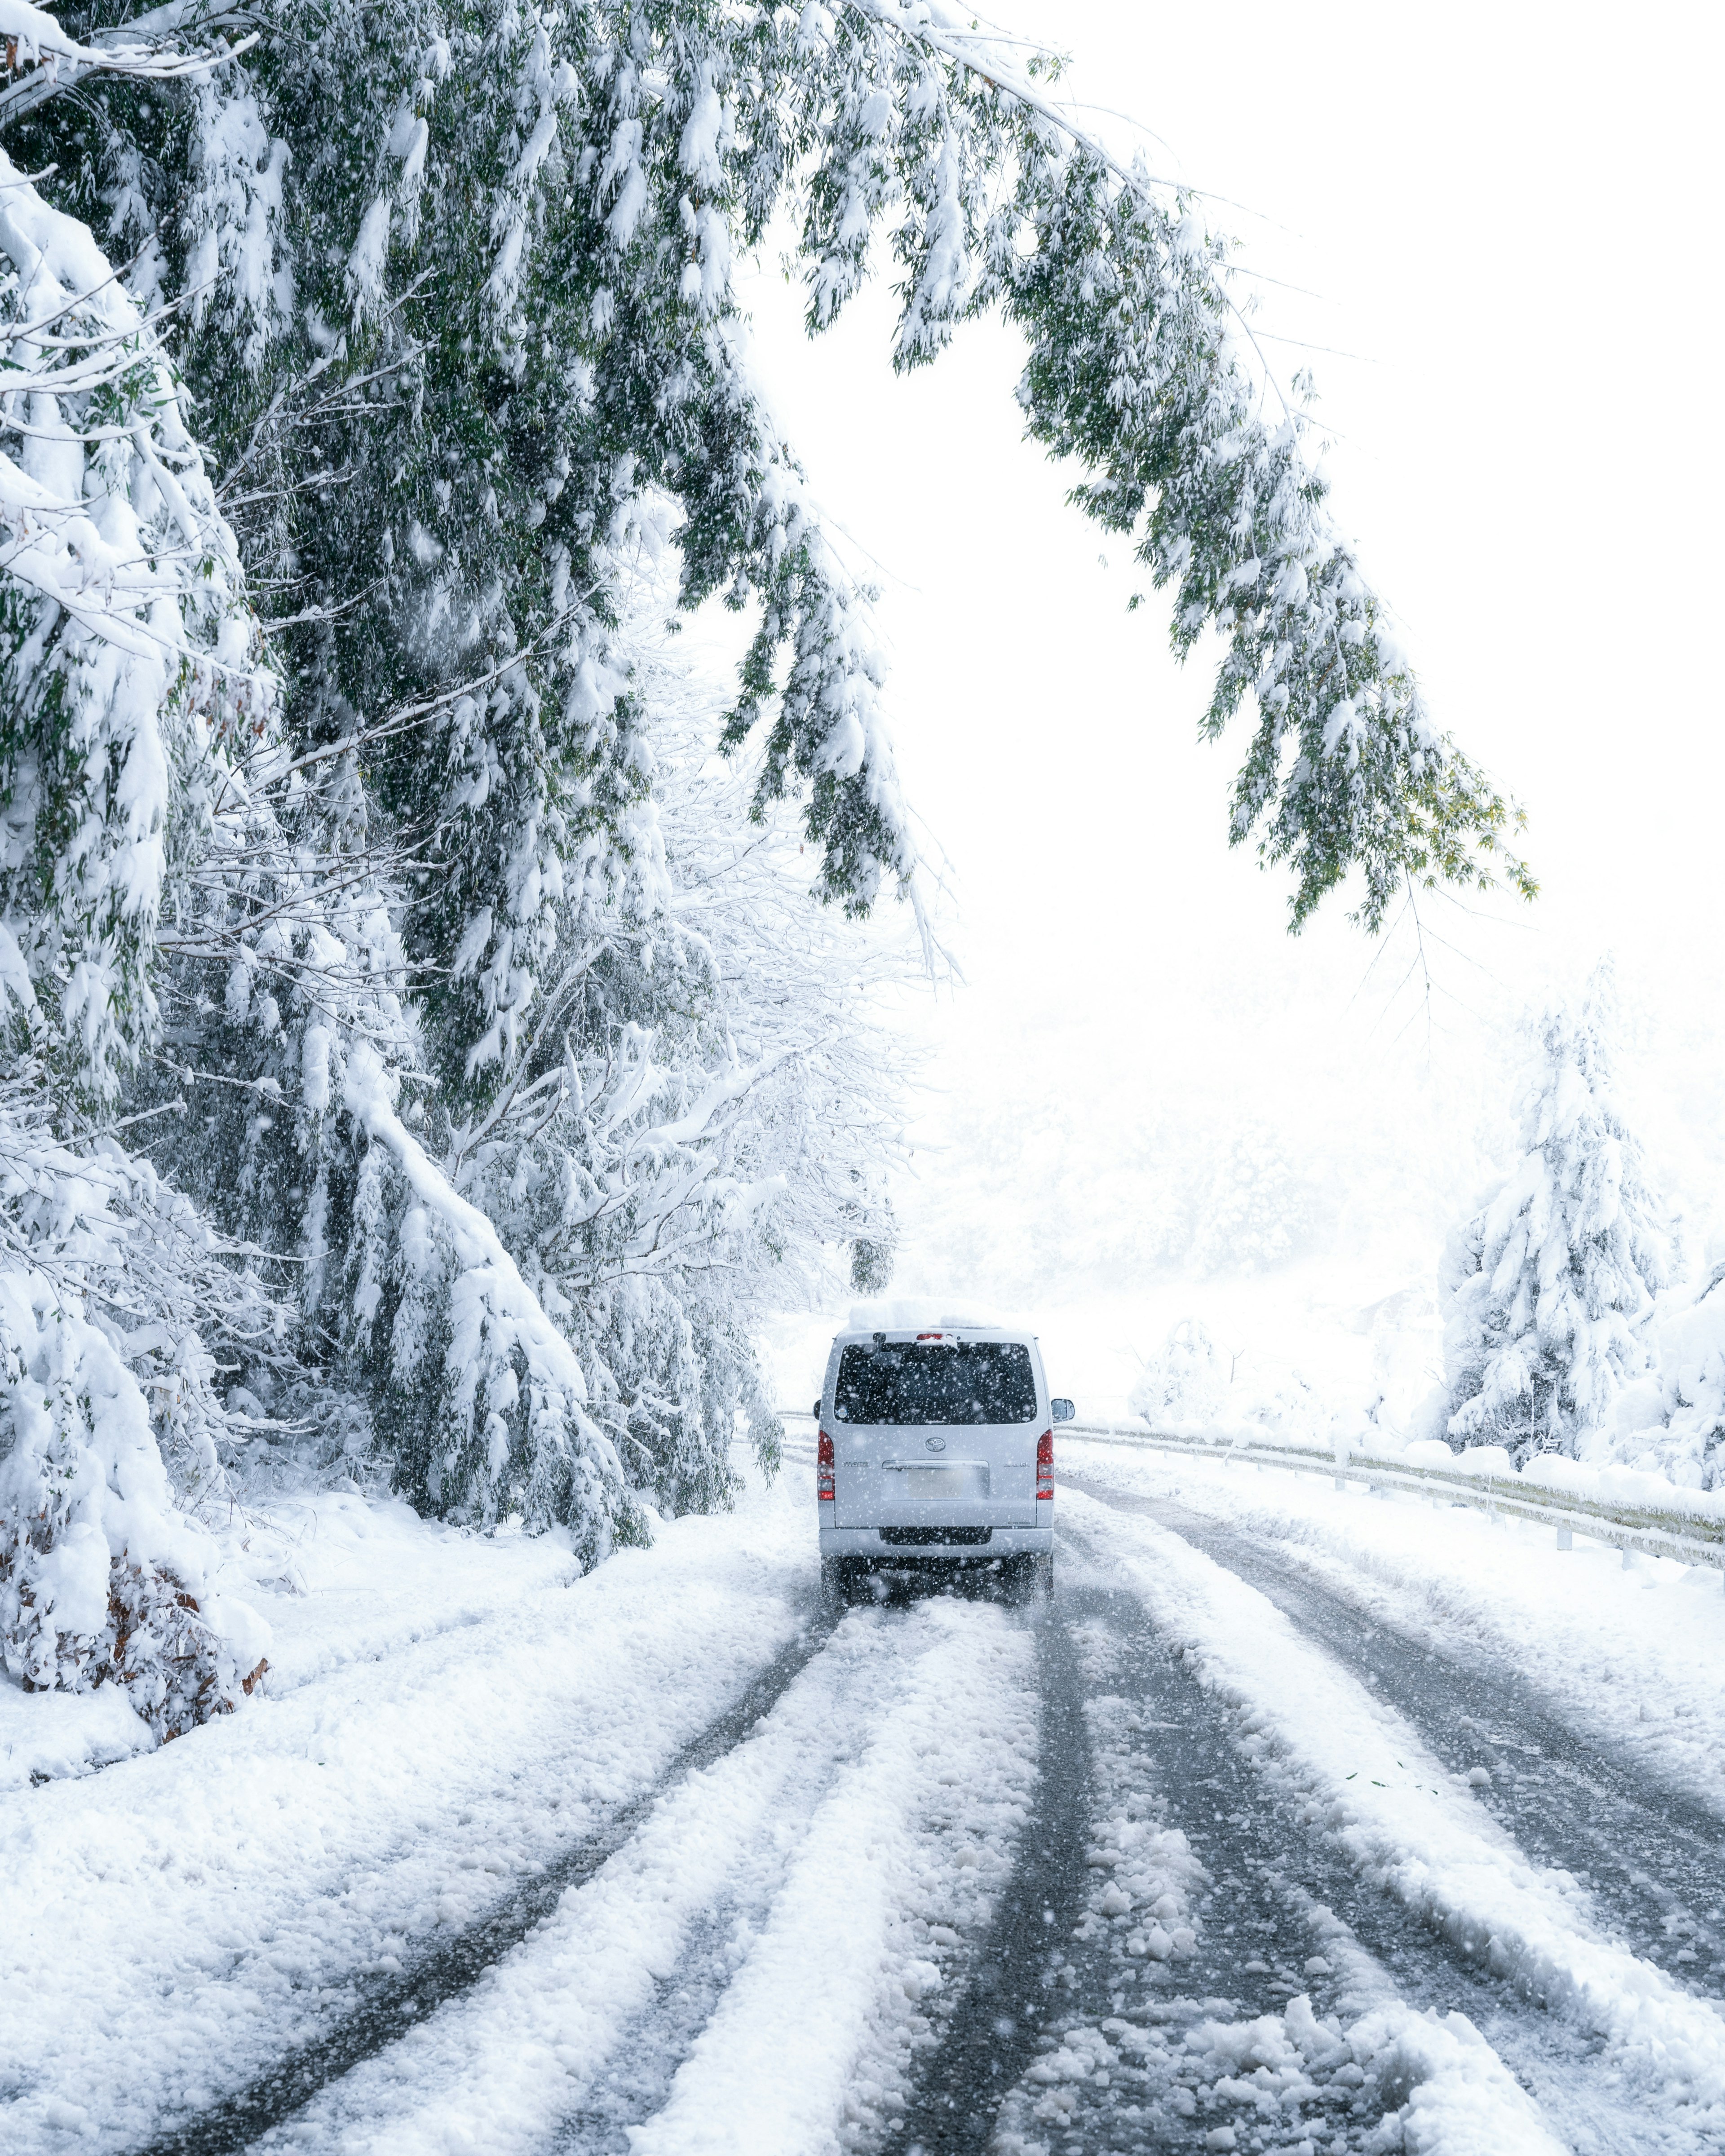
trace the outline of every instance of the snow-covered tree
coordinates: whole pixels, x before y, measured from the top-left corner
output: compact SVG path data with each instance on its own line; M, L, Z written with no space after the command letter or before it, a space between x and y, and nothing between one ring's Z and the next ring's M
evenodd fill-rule
M195 1489L218 1469L214 1431L224 1420L205 1333L226 1320L256 1331L259 1301L187 1206L121 1150L108 1122L125 1083L160 1040L157 952L164 906L199 846L238 737L267 721L275 693L230 531L220 516L169 356L84 224L59 211L0 151L0 1660L33 1686L119 1681L162 1735L231 1704L259 1657L254 1621L223 1622L208 1602L208 1537L171 1513L167 1459ZM80 59L49 20L25 9L26 58Z
M843 1249L891 1231L885 1173L896 1160L906 1055L887 1032L880 1003L911 962L899 940L835 923L819 905L804 857L777 818L748 829L746 777L715 754L722 698L676 660L675 646L642 631L656 612L650 579L624 618L640 741L651 762L656 817L638 822L632 886L564 924L559 945L569 955L515 1082L449 1140L450 1175L496 1219L535 1286L581 1348L592 1388L592 1412L619 1448L629 1482L662 1511L682 1511L720 1502L730 1488L729 1445L740 1414L763 1452L776 1457L779 1426L762 1393L747 1328L768 1310L818 1296Z
M1222 1412L1230 1387L1233 1358L1216 1343L1200 1319L1189 1317L1172 1327L1158 1353L1146 1363L1128 1400L1132 1410L1154 1424L1170 1419L1208 1421Z
M1279 1133L1256 1119L1230 1112L1221 1117L1208 1146L1194 1147L1198 1163L1179 1162L1173 1172L1183 1177L1189 1238L1183 1263L1194 1275L1253 1274L1273 1270L1304 1255L1323 1215L1323 1198L1314 1177L1292 1159Z
M1698 1280L1678 1284L1662 1296L1647 1332L1651 1365L1645 1376L1620 1394L1605 1420L1597 1452L1630 1466L1663 1475L1682 1487L1717 1489L1725 1485L1725 1253L1716 1245Z
M1020 396L1031 433L1091 470L1075 498L1109 528L1132 533L1153 582L1175 587L1178 648L1218 629L1225 655L1205 726L1219 734L1248 698L1259 715L1236 789L1232 834L1296 865L1296 921L1355 867L1372 923L1406 880L1526 875L1502 847L1505 804L1431 726L1380 604L1331 521L1299 401L1281 404L1237 331L1224 244L1202 228L1193 200L1113 160L1053 101L1050 72L915 0L861 0L840 9L736 10L715 0L601 0L567 12L506 0L458 11L427 0L275 8L215 89L173 98L97 83L103 126L46 104L30 115L43 151L76 149L67 167L174 289L228 268L187 362L221 389L225 450L316 612L298 638L314 707L377 718L405 692L485 674L486 694L453 703L388 758L401 805L450 829L428 935L465 955L444 989L480 1068L503 1062L537 975L559 829L603 833L632 797L627 701L609 651L611 551L651 489L677 503L686 603L719 591L761 610L731 734L738 745L764 721L764 796L803 784L828 891L860 905L915 859L877 711L880 668L857 594L839 570L752 382L730 264L779 214L796 220L813 327L829 323L867 274L878 234L903 273L897 363L930 360L965 316L999 306L1030 342ZM76 11L93 37L102 7Z
M740 10L724 0L291 0L254 12L195 0L131 18L116 0L69 6L60 24L3 0L28 25L0 127L90 254L46 313L48 283L24 266L13 288L18 502L0 642L1 907L8 1038L84 1122L123 1122L198 1209L144 1194L235 1286L213 1295L242 1368L211 1445L295 1444L384 1460L417 1502L469 1522L563 1520L591 1558L660 1508L723 1502L737 1416L773 1447L747 1335L753 1312L845 1250L874 1278L891 1244L891 1092L841 923L896 889L921 913L916 844L896 775L868 595L847 575L757 388L731 264L788 220L817 331L886 254L901 273L898 365L923 363L968 314L999 308L1028 340L1020 398L1030 433L1087 471L1076 498L1173 592L1176 647L1221 637L1209 732L1255 709L1230 834L1294 866L1294 923L1355 870L1368 924L1408 880L1527 879L1505 842L1509 809L1428 717L1379 603L1332 524L1305 430L1236 335L1225 254L1187 198L1114 161L1050 101L1052 74L916 0ZM666 671L630 625L638 560L667 546L679 610L721 596L748 624L740 674L695 736L667 731ZM235 41L217 67L153 50L201 29ZM778 817L796 802L808 851L798 880ZM239 567L274 610L266 667ZM27 182L0 201L54 214ZM182 378L207 439L186 434Z
M1612 1091L1613 997L1609 968L1599 968L1579 1004L1560 997L1549 1001L1532 1029L1532 1055L1520 1101L1520 1157L1497 1190L1451 1239L1443 1265L1447 1428L1452 1443L1503 1445L1518 1464L1537 1452L1576 1453L1587 1433L1599 1428L1619 1390L1645 1368L1648 1355L1640 1328L1671 1275L1673 1228L1666 1208L1651 1183L1642 1148L1621 1117Z

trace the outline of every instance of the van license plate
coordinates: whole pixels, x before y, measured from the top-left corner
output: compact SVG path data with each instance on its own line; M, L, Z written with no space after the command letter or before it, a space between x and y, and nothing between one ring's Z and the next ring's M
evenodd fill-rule
M906 1472L906 1496L913 1499L957 1499L985 1497L988 1494L988 1471L984 1466L966 1465L913 1466Z

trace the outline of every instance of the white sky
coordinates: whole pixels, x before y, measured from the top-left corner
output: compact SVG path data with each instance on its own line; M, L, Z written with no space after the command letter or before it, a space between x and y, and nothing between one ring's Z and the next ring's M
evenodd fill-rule
M1437 717L1530 811L1527 846L1545 887L1538 906L1432 907L1437 996L1394 995L1412 954L1404 933L1363 983L1372 950L1336 904L1299 940L1284 935L1286 881L1225 846L1225 797L1237 747L1195 744L1208 674L1172 665L1158 600L1128 619L1126 554L1063 502L1070 478L1019 438L1015 340L998 325L976 326L932 369L896 382L887 363L890 301L877 290L816 346L803 340L798 299L770 266L746 286L770 392L820 501L877 578L893 670L887 692L906 791L955 869L953 940L969 985L922 1019L934 1050L931 1096L906 1205L905 1282L1074 1301L1034 1253L1065 1250L1075 1214L1117 1220L1155 1205L1159 1170L1117 1168L1158 1121L1202 1149L1237 1117L1353 1190L1332 1255L1363 1296L1422 1276L1500 1136L1514 1068L1502 1024L1549 978L1574 975L1608 947L1646 1023L1625 1083L1687 1210L1705 1227L1725 1195L1719 1115L1722 755L1715 674L1722 463L1716 427L1718 14L1711 9L1235 5L1224 11L1019 0L1011 22L1076 55L1067 91L1144 123L1153 164L1247 208L1210 207L1252 267L1320 296L1262 285L1260 331L1334 351L1271 346L1286 371L1311 363L1333 429L1334 510L1399 617ZM1147 1337L1178 1301L1117 1235L1109 1262L1120 1298L1143 1294Z

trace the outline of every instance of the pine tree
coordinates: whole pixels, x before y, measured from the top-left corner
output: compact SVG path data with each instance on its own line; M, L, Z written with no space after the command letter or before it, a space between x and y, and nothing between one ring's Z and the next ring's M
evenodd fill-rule
M1451 1441L1504 1445L1518 1465L1544 1451L1576 1454L1586 1433L1599 1427L1618 1390L1647 1363L1640 1328L1671 1274L1672 1239L1668 1214L1650 1182L1642 1149L1618 1111L1611 1090L1612 987L1608 968L1596 969L1579 1007L1554 998L1533 1027L1533 1056L1520 1101L1520 1158L1496 1194L1454 1236L1444 1259L1445 1371Z
M805 503L794 463L754 396L729 265L783 211L797 218L813 328L831 321L866 274L873 235L884 231L903 273L897 364L927 362L966 316L998 305L1025 330L1032 353L1019 392L1031 433L1091 470L1075 498L1108 528L1131 534L1154 583L1174 586L1177 649L1217 629L1225 654L1205 726L1219 734L1248 698L1259 715L1236 788L1231 835L1296 865L1295 923L1355 867L1372 925L1407 879L1527 878L1502 842L1509 812L1474 767L1434 732L1379 603L1331 522L1298 398L1272 417L1236 325L1224 245L1201 228L1192 200L1112 160L1047 100L1046 75L895 0L793 15L686 0L591 5L567 14L510 0L459 12L423 0L272 9L256 45L195 101L98 87L106 127L47 105L31 122L125 234L152 249L171 288L213 264L233 270L187 359L224 424L223 461L263 487L277 543L321 612L297 636L309 726L367 719L470 673L487 685L382 761L398 803L451 832L429 937L464 959L445 988L476 1069L504 1061L542 952L549 846L609 831L633 795L626 696L611 658L613 549L655 489L675 502L686 604L719 592L762 608L729 737L738 746L763 719L762 799L802 783L829 892L862 906L915 861L878 712L880 667L860 608Z
M906 1062L876 1012L877 994L908 963L893 941L833 921L814 897L803 857L778 818L743 838L747 780L713 757L721 702L645 624L663 615L664 592L649 576L622 623L655 802L635 825L636 878L626 894L586 906L560 931L567 969L552 993L516 1082L452 1139L451 1178L495 1219L529 1281L579 1347L590 1383L590 1411L617 1447L629 1484L663 1512L724 1502L733 1484L729 1451L740 1415L762 1459L776 1460L780 1434L748 1341L752 1320L818 1294L836 1255L860 1231L884 1240L890 1220L885 1173L898 1156L897 1105Z

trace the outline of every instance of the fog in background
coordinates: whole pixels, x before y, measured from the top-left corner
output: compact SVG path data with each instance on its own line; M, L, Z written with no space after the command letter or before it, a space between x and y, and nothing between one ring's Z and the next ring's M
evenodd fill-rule
M763 377L819 499L874 581L893 666L886 692L906 788L947 878L942 927L965 978L906 1011L928 1051L892 1293L1029 1317L1042 1332L1056 1387L1117 1406L1143 1354L1190 1311L1245 1352L1348 1388L1384 1353L1384 1296L1430 1348L1430 1291L1441 1241L1508 1147L1520 1013L1612 951L1627 1012L1621 1091L1700 1250L1725 1219L1725 1142L1719 1132L1722 757L1715 657L1722 454L1707 388L1716 375L1716 179L1707 85L1719 80L1718 19L1699 10L1391 12L1334 3L1178 13L1087 0L1021 3L1012 23L1076 55L1065 89L1117 146L1142 140L1153 169L1211 191L1206 215L1240 239L1264 350L1284 379L1304 362L1317 372L1337 516L1394 608L1436 717L1527 807L1539 903L1429 898L1375 945L1346 921L1346 896L1290 939L1286 878L1226 845L1226 793L1244 740L1197 743L1214 653L1173 665L1161 596L1127 613L1143 578L1063 496L1073 477L1019 438L1017 340L994 322L970 327L934 367L896 380L888 364L891 295L877 286L814 346L773 259L747 282ZM773 1336L784 1402L809 1396L837 1311L787 1320Z

